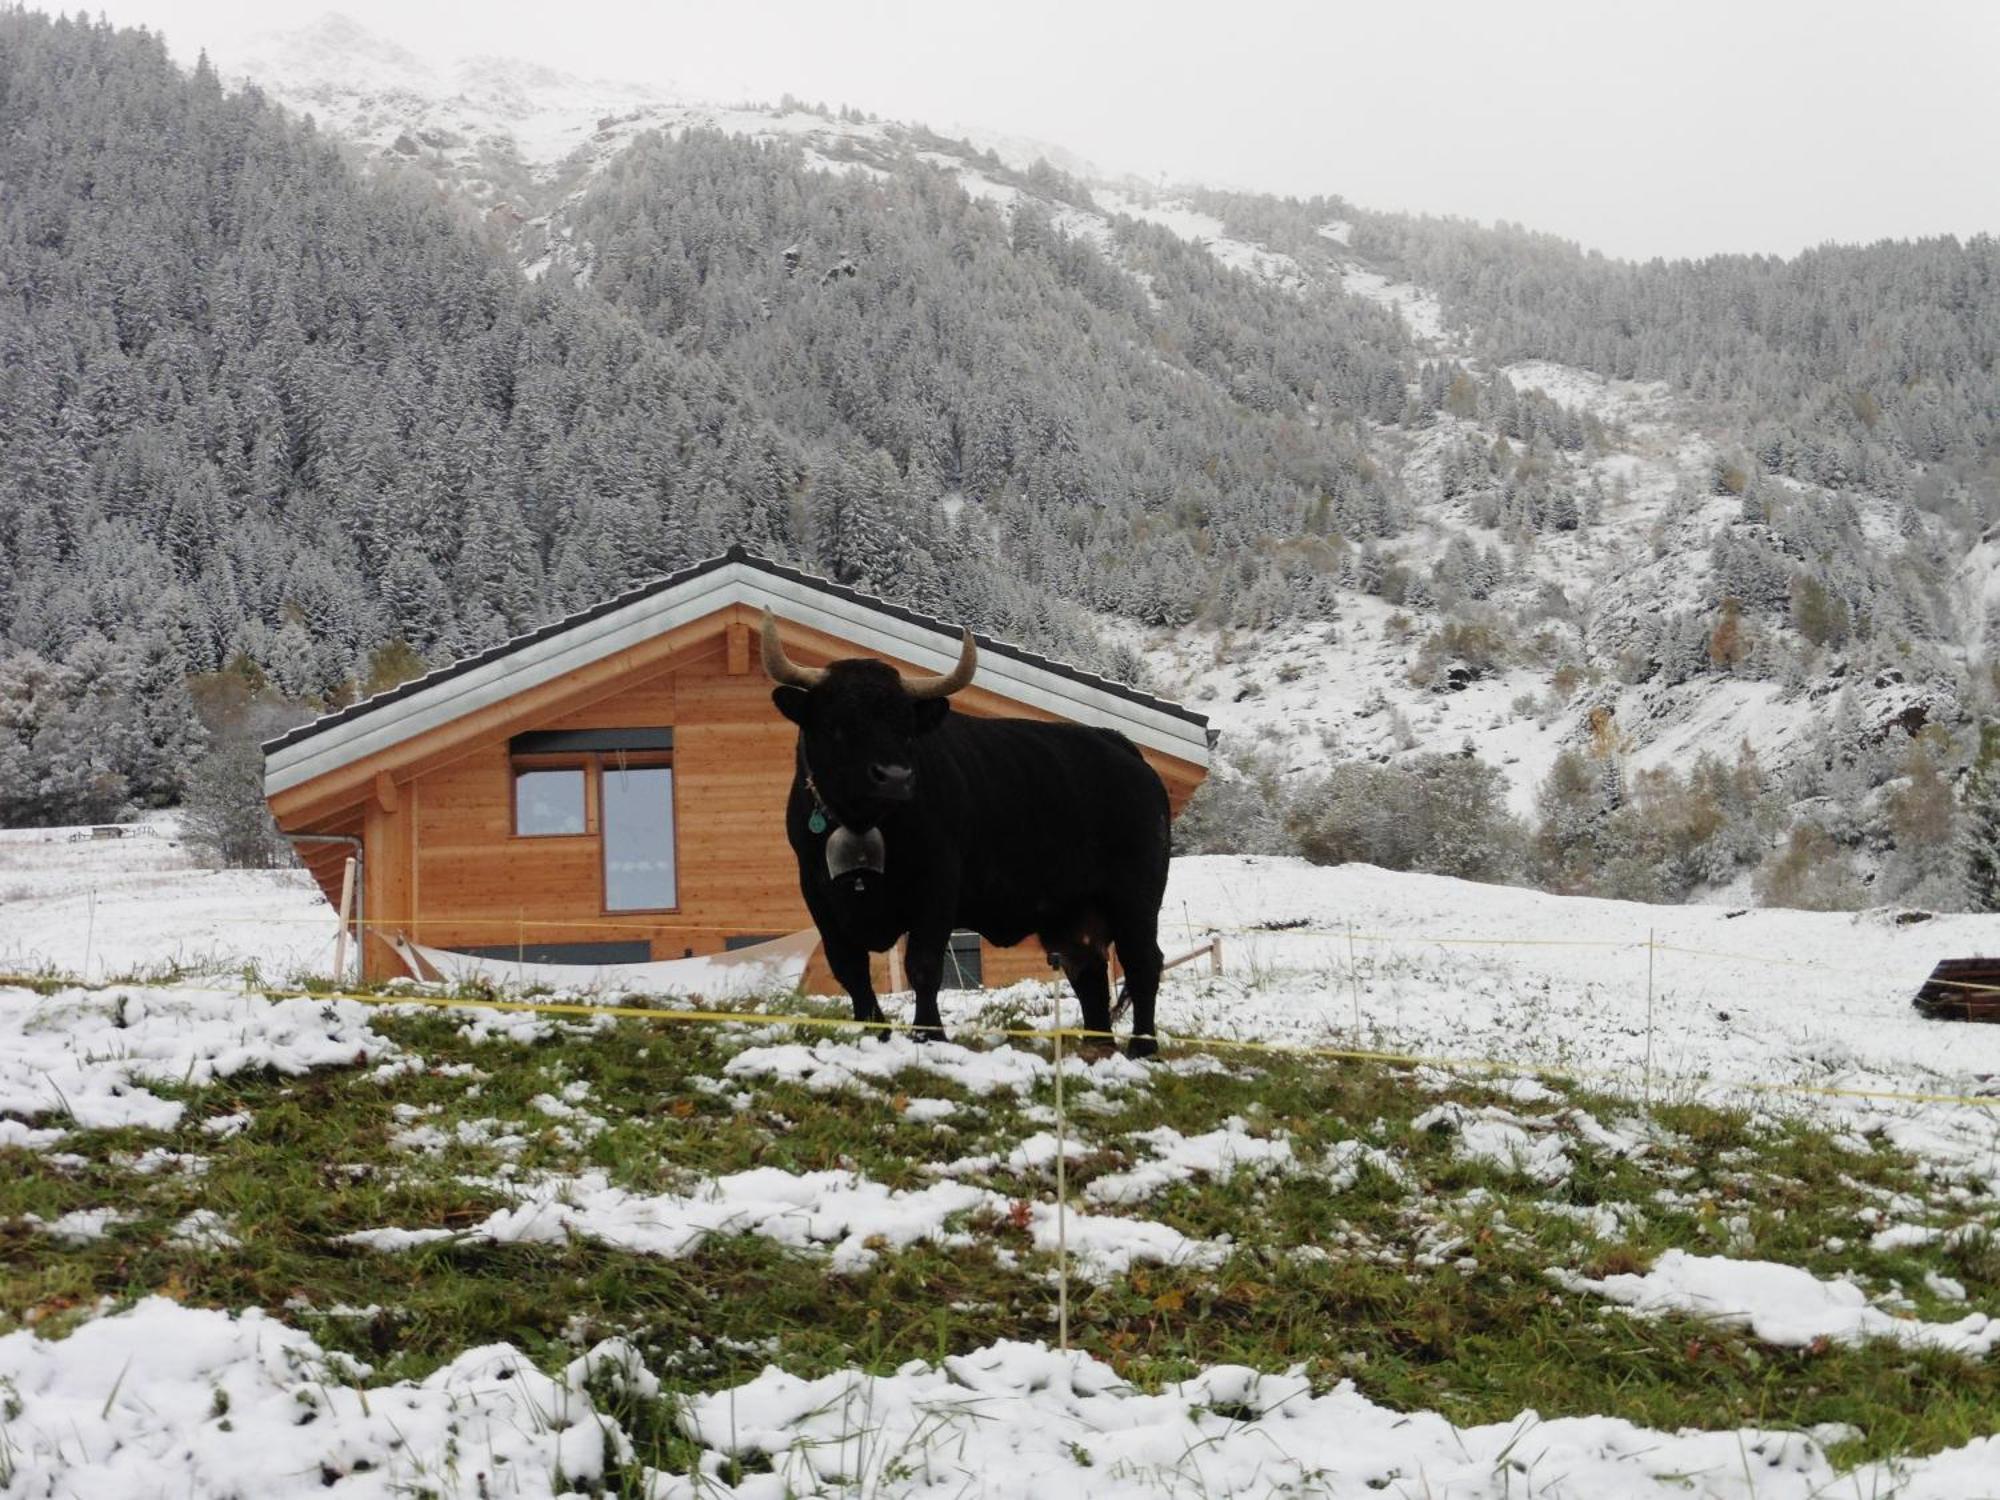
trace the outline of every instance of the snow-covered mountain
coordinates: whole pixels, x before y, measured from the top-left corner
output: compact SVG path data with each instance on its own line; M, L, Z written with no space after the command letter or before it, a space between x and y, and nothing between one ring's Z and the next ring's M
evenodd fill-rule
M971 141L854 114L688 100L669 86L577 79L528 62L476 56L443 66L420 59L337 16L298 33L262 38L217 62L353 144L370 163L427 173L486 216L531 273L590 278L594 248L578 236L569 215L592 183L643 132L702 128L797 145L807 168L857 175L936 168L1003 213L1035 200L1057 232L1087 241L1136 278L1157 305L1159 290L1121 247L1116 227L1124 217L1163 228L1233 270L1296 295L1304 318L1325 298L1360 297L1395 314L1414 356L1546 397L1592 440L1542 454L1554 490L1583 499L1590 522L1524 535L1496 518L1489 499L1454 493L1453 464L1508 446L1486 406L1441 412L1429 425L1368 424L1361 440L1401 494L1409 521L1380 559L1417 582L1396 601L1355 588L1330 622L1267 629L1151 628L1107 618L1104 629L1142 655L1157 686L1206 710L1224 734L1224 756L1259 745L1288 773L1312 773L1335 760L1474 748L1505 771L1514 808L1526 814L1558 752L1604 740L1607 717L1630 768L1686 764L1703 749L1727 757L1747 742L1768 771L1783 771L1842 712L1875 737L1963 715L1951 677L1981 651L1995 576L1993 549L1982 544L1959 564L1943 605L1952 623L1904 669L1854 669L1834 657L1788 674L1649 671L1664 650L1705 653L1718 586L1711 576L1714 538L1745 518L1745 499L1715 480L1748 441L1744 430L1659 383L1619 379L1542 359L1494 367L1478 358L1480 329L1453 322L1437 289L1416 284L1347 218L1329 218L1306 242L1262 243L1198 205L1198 189L1152 191L1031 140L989 133ZM1871 544L1946 546L1943 530L1897 495L1829 491L1779 475L1761 479L1766 505L1840 505ZM1507 647L1488 661L1438 660L1443 611L1429 582L1468 559L1498 558L1499 582L1454 601L1456 621L1487 619ZM1761 631L1775 651L1783 620Z
M534 275L572 260L560 212L639 133L707 128L759 138L791 140L830 169L856 170L881 148L882 127L862 122L833 122L797 107L732 106L689 98L671 86L579 77L521 59L471 55L446 63L428 61L335 12L300 30L261 33L211 58L226 81L253 83L279 104L353 145L368 165L422 172L482 212Z
M473 55L448 63L431 62L335 13L299 30L258 34L215 54L212 59L226 81L249 80L296 113L313 115L319 123L381 159L413 161L451 174L454 187L490 199L504 185L479 177L489 159L510 162L524 183L547 181L561 164L639 113L669 119L665 112L680 107L671 90L615 81L580 79L528 61Z

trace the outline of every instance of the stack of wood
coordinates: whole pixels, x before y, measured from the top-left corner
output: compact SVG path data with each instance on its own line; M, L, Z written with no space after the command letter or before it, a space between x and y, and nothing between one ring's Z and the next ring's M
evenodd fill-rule
M1915 997L1912 1005L1926 1018L1946 1020L2000 1022L2000 958L1961 958L1940 961Z

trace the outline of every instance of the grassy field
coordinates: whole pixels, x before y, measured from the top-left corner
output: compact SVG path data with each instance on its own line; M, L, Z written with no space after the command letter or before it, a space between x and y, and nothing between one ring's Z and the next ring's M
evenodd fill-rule
M377 1380L421 1376L470 1346L508 1339L551 1370L600 1337L627 1336L664 1384L659 1397L605 1396L640 1448L639 1465L688 1473L697 1455L676 1418L681 1397L747 1379L770 1362L807 1377L856 1366L880 1372L1006 1339L1055 1339L1054 1258L1033 1245L1029 1211L1053 1196L1052 1170L1004 1160L1054 1119L1048 1071L1024 1092L970 1092L927 1069L835 1091L723 1073L738 1051L822 1034L634 1022L554 1025L536 1041L474 1040L460 1013L393 1010L374 1019L416 1062L155 1090L189 1105L175 1132L75 1130L56 1153L0 1149L0 1332L30 1325L47 1334L149 1293L220 1309L260 1306L374 1367ZM1561 1116L1566 1172L1550 1184L1466 1151L1438 1108L1522 1110L1517 1087L1362 1063L1223 1054L1212 1072L1153 1066L1143 1082L1109 1089L1070 1079L1068 1192L1077 1211L1141 1216L1222 1248L1211 1265L1144 1265L1071 1288L1071 1339L1144 1388L1220 1363L1307 1371L1318 1386L1351 1377L1373 1400L1466 1424L1603 1412L1659 1429L1842 1425L1840 1460L1933 1452L1994 1430L2000 1362L1881 1343L1780 1348L1686 1317L1640 1320L1553 1282L1549 1267L1596 1276L1645 1269L1669 1247L1783 1262L1902 1297L1909 1315L1947 1322L2000 1298L2000 1234L1991 1197L1976 1203L1894 1149L1792 1120L1675 1101L1654 1106L1554 1084L1532 1113ZM695 1193L706 1180L754 1169L855 1172L892 1190L918 1191L938 1180L924 1166L967 1157L999 1158L956 1174L998 1196L957 1223L965 1243L878 1244L867 1269L836 1275L825 1256L747 1234L716 1234L679 1259L615 1249L581 1236L559 1244L445 1242L384 1254L339 1238L379 1227L467 1228L515 1201L519 1182L594 1173L635 1194ZM1151 1159L1143 1134L1166 1125L1191 1138L1234 1121L1247 1136L1289 1143L1289 1169L1196 1174L1116 1206L1091 1201L1091 1184ZM1913 1221L1985 1226L1926 1244L1870 1250L1875 1225ZM104 1207L118 1212L99 1237L64 1244L47 1224ZM1576 1128L1577 1111L1616 1130Z

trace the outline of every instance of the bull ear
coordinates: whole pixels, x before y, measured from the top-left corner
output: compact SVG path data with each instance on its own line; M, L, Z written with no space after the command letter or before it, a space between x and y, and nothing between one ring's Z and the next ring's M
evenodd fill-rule
M806 689L793 686L779 686L772 691L772 699L779 712L786 718L803 727L807 725L810 717L811 695Z
M946 698L919 699L912 705L915 711L915 731L919 734L928 733L940 725L950 710L950 701Z

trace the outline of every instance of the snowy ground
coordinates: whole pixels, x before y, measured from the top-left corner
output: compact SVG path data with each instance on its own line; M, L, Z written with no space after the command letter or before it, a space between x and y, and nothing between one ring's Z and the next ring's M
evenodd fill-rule
M1162 944L1170 953L1223 933L1227 970L1216 980L1195 964L1171 979L1162 1012L1167 1031L1340 1045L1367 1044L1583 1071L1633 1085L1647 1062L1647 938L1654 938L1652 1074L1659 1089L1754 1080L1940 1093L2000 1091L2000 1029L1947 1027L1918 1018L1907 1001L1940 957L2000 952L2000 916L1943 916L1905 923L1884 911L1828 914L1585 900L1361 866L1318 868L1296 859L1208 857L1177 860L1163 908ZM140 977L176 964L193 975L236 976L253 964L266 984L331 972L335 923L323 898L302 871L215 871L199 866L167 817L132 826L124 839L93 839L88 829L0 830L0 970L82 974L89 943L89 979Z
M1559 1070L1669 1097L1693 1093L1759 1095L1768 1108L1804 1107L1946 1161L1977 1166L2000 1193L2000 1108L1765 1092L1765 1086L2000 1099L2000 1028L1923 1021L1909 1002L1939 958L2000 952L2000 916L1939 916L1901 926L1890 911L1831 914L1586 900L1359 866L1319 869L1296 860L1208 857L1178 861L1166 908L1189 925L1225 933L1226 976L1179 992L1181 1024L1201 1033L1292 1039Z
M1512 810L1531 815L1538 789L1560 751L1574 742L1581 713L1572 709L1547 710L1547 673L1528 668L1502 670L1451 693L1418 686L1409 681L1424 631L1403 632L1389 623L1404 612L1374 596L1356 595L1337 622L1225 636L1198 624L1170 632L1149 632L1128 623L1105 631L1142 649L1159 690L1202 711L1222 734L1223 755L1253 747L1274 754L1282 775L1314 775L1343 760L1388 760L1413 751L1455 753L1468 743L1504 776Z
M1069 1060L1067 1141L1057 1142L1046 1051L748 1031L690 1089L728 1119L770 1119L772 1087L883 1109L940 1145L915 1182L895 1187L861 1166L751 1166L678 1185L625 1181L597 1143L632 1127L589 1079L525 1083L541 1047L601 1028L461 1011L477 1060L444 1065L392 1037L381 1012L351 1001L264 1001L227 979L35 994L0 988L0 1149L96 1174L91 1131L125 1131L117 1167L182 1187L175 1244L226 1266L253 1230L201 1195L209 1164L260 1128L252 1113L203 1101L248 1076L354 1073L356 1086L462 1083L466 1118L437 1103L398 1105L392 1150L499 1206L431 1223L407 1212L345 1235L363 1259L568 1243L675 1261L731 1235L765 1240L855 1279L902 1252L967 1253L1009 1224L1040 1265L1065 1238L1080 1299L1160 1267L1198 1275L1235 1253L1228 1240L1169 1223L1163 1206L1190 1184L1231 1182L1251 1193L1306 1176L1337 1197L1366 1177L1423 1220L1414 1268L1472 1264L1470 1239L1519 1234L1501 1214L1466 1236L1428 1215L1472 1212L1478 1189L1442 1206L1422 1183L1428 1149L1511 1176L1585 1246L1674 1209L1670 1174L1657 1205L1564 1198L1571 1176L1663 1149L1636 1100L1724 1096L1830 1127L1858 1163L1883 1142L1925 1164L1925 1196L1879 1194L1851 1231L1857 1250L1929 1254L2000 1223L2000 1111L1976 1104L1752 1091L1771 1084L2000 1099L2000 1029L1919 1021L1907 1000L1937 957L2000 949L2000 918L1946 918L1900 927L1881 917L1640 907L1282 860L1182 860L1167 899L1165 947L1221 933L1225 973L1180 970L1162 1000L1166 1033L1493 1060L1499 1104L1459 1099L1442 1064L1409 1075L1439 1100L1408 1122L1315 1144L1242 1116L1121 1132L1108 1123L1170 1081L1254 1077L1257 1056L1171 1043L1161 1064ZM677 1409L699 1473L640 1472L624 1413L662 1374L622 1337L595 1339L555 1368L507 1342L468 1348L419 1379L386 1379L327 1341L332 1311L214 1310L151 1296L48 1340L26 1326L0 1337L0 1495L593 1494L772 1497L797 1494L1606 1496L1649 1495L1969 1497L2000 1492L2000 1442L1987 1436L1927 1457L1839 1473L1825 1452L1843 1431L1652 1430L1606 1415L1462 1424L1278 1369L1218 1365L1182 1382L1140 1389L1102 1358L1015 1339L962 1348L883 1373L786 1374L782 1341L764 1373L699 1393ZM218 946L217 971L310 959L323 930L277 939L314 905L295 876L203 873L156 832L117 843L12 835L0 840L5 942L56 961L95 922L93 968L145 968L188 932ZM1921 1306L1868 1278L1763 1256L1778 1223L1717 1214L1712 1239L1665 1251L1643 1272L1585 1267L1585 1251L1545 1268L1552 1287L1612 1320L1695 1314L1772 1348L1888 1343L1990 1360L2000 1305L1931 1270ZM116 1198L4 1227L80 1253L130 1230L138 1211ZM997 996L947 996L946 1019L963 1031L1002 1017L1046 1024L1049 992L1032 986ZM1567 1105L1545 1067L1634 1100L1630 1118ZM1059 1222L1049 1189L1057 1155L1088 1177ZM1291 1253L1389 1255L1363 1238ZM979 1124L1005 1110L1023 1123L995 1145Z
M298 971L328 974L332 967L336 923L317 887L303 871L258 872L208 869L182 844L176 820L167 815L121 828L122 837L94 837L92 829L0 829L0 973L52 971L95 979L139 977L174 968L229 973L253 964L268 981L282 982Z
M733 1495L758 1500L813 1494L1022 1496L1300 1495L1551 1496L1684 1495L1802 1497L1895 1495L1905 1500L1968 1500L1992 1493L2000 1452L1987 1441L1924 1462L1838 1477L1812 1435L1771 1432L1661 1434L1599 1416L1457 1428L1436 1414L1387 1411L1346 1385L1320 1396L1301 1378L1226 1365L1150 1396L1136 1391L1095 1358L1012 1342L876 1378L845 1374L805 1382L778 1371L693 1403L687 1424L718 1457L715 1474L661 1477L651 1492L662 1500ZM642 1386L653 1378L622 1341L605 1341L549 1377L506 1344L474 1350L422 1382L365 1389L350 1362L328 1358L308 1337L253 1311L235 1319L153 1298L52 1345L22 1333L0 1341L0 1361L26 1396L32 1433L60 1433L61 1467L32 1445L17 1454L19 1479L79 1481L73 1495L547 1495L595 1484L629 1441L590 1393L603 1377ZM773 1470L730 1485L721 1476L721 1453L776 1454Z

